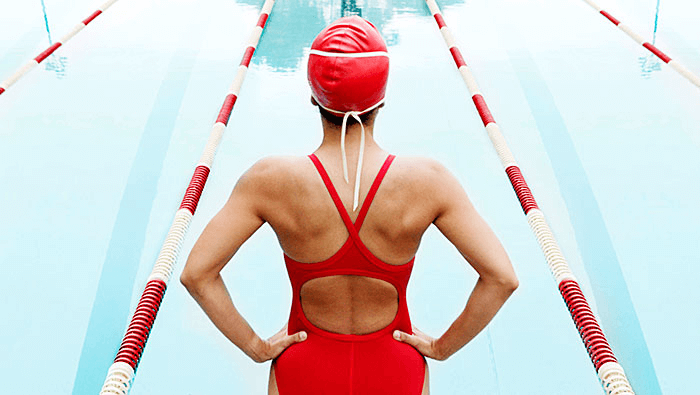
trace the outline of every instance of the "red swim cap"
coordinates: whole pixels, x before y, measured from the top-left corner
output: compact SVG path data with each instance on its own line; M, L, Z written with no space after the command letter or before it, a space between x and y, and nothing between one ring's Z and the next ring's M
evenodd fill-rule
M360 114L370 111L382 104L384 100L389 68L389 60L386 45L379 32L373 24L358 16L351 16L339 19L321 31L312 44L308 65L308 80L312 91L312 95L320 106L329 111L341 115L351 111Z

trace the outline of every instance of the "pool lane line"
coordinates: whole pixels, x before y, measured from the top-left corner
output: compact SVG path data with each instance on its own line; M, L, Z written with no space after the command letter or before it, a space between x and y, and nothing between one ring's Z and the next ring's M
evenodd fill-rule
M591 0L583 0L589 5L634 40L655 55L662 61L670 66L688 80L699 88L700 88L700 77L689 70L682 64L676 60L671 58L659 49L653 44L646 41L639 35L633 31L632 31L630 27L622 23L617 19L599 6Z
M26 63L10 77L0 83L0 95L3 93L18 80L30 71L49 56L60 47L71 39L97 17L105 11L118 0L108 0L89 16L79 23L69 32L38 55Z
M127 395L129 391L149 335L179 255L185 236L195 212L209 174L216 153L248 69L252 57L258 44L275 0L266 0L249 40L237 73L217 117L202 155L186 190L185 195L173 221L135 311L121 343L113 364L109 369L100 395Z
M98 272L96 289L92 303L73 382L71 395L97 394L102 386L105 373L112 364L114 356L122 340L123 332L131 317L133 291L142 286L142 282L135 281L144 255L151 264L151 256L158 253L147 244L149 224L152 219L160 182L165 176L163 172L168 152L174 144L172 138L197 59L204 36L204 31L199 24L194 23L183 27L179 35L181 40L190 37L197 44L181 45L172 55L141 134L121 196L101 268ZM158 244L169 229L156 225Z
M435 0L425 0L439 28L456 65L466 84L476 108L526 216L529 224L545 256L549 267L557 282L561 294L567 306L596 370L606 394L611 395L634 394L622 367L618 362L594 315L555 238L535 200L513 156L480 91L476 81L465 61L445 21Z
M592 295L597 303L597 313L610 343L614 345L621 364L625 366L628 377L635 390L646 395L662 395L656 371L633 300L608 228L604 219L602 211L563 117L556 105L554 97L529 51L523 45L517 45L518 33L514 31L515 37L504 37L511 45L515 43L518 49L508 49L507 53L528 104L557 181L561 195L566 206L573 231L592 289Z

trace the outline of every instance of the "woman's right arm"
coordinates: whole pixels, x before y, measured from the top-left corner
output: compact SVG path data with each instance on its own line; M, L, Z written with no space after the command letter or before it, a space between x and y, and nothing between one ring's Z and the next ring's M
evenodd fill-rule
M433 339L419 331L411 335L402 332L395 334L398 340L411 344L426 356L440 360L446 359L472 340L487 325L518 286L518 280L506 252L494 233L473 206L456 178L441 165L434 164L433 169L434 175L429 182L434 183L432 190L436 192L434 198L438 203L437 215L433 222L445 237L456 247L466 260L478 273L479 277L464 309L444 334L437 339Z

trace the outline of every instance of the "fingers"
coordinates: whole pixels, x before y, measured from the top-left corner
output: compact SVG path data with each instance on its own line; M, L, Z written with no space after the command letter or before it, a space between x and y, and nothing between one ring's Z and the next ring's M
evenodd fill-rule
M397 330L395 330L393 335L395 339L408 344L412 346L425 355L425 354L429 352L430 343L423 339L415 335L410 335L404 332Z
M423 337L427 336L415 326L412 326L412 330L414 334Z
M288 347L293 344L306 340L307 336L306 332L301 331L291 335L286 335L279 340L271 344L272 346L272 354L270 359L274 359L280 354Z
M417 347L423 343L423 339L421 339L418 337L414 335L410 335L404 332L397 330L395 330L393 334L393 335L395 339L409 344L415 347Z
M270 336L269 341L274 343L281 339L283 339L286 335L287 337L287 324L285 324L283 328L271 337Z
M291 344L303 341L307 338L307 336L306 332L302 331L296 333L295 334L286 336L278 342L278 346L279 345L284 349L291 345Z
M437 355L436 351L433 346L433 339L426 335L421 332L417 332L413 335L410 335L404 332L395 329L393 337L397 340L408 344L412 346L423 355L430 358L434 359L441 360L441 356Z

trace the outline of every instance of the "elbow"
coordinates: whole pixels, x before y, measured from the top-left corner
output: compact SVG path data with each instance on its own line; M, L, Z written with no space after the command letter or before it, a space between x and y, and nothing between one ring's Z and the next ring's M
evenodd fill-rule
M504 282L504 287L511 295L519 286L519 281L517 277L513 276L514 277L510 278Z
M517 289L519 285L519 281L517 277L513 274L514 275L496 277L491 279L487 281L497 288L502 292L508 295L510 295Z
M510 295L519 287L519 280L515 272L512 267L507 268L510 270L504 270L497 275L497 283L503 291Z
M180 282L185 288L189 290L193 283L192 275L185 271L184 270L180 276Z
M218 277L218 273L215 274L210 272L190 269L186 266L180 276L180 282L187 290L192 295L200 294L204 289L211 285L214 280Z
M185 269L180 276L180 283L191 293L198 288L202 278L198 278L198 276L190 271Z

